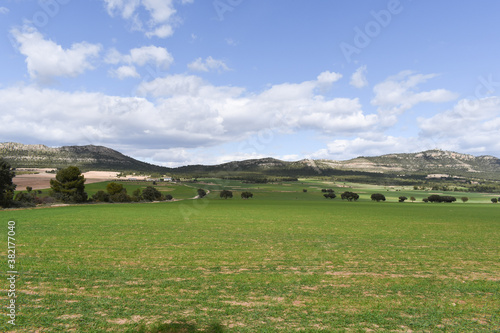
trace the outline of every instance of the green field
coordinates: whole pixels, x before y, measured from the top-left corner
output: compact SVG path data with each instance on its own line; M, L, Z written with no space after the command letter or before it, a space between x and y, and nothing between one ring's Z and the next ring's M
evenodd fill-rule
M488 204L491 195L469 194L469 203L425 204L420 201L430 192L370 186L360 188L355 184L334 184L311 180L277 184L245 184L235 181L206 180L202 184L168 185L162 189L182 201L158 203L85 205L66 207L0 211L2 268L7 273L7 222L16 220L16 269L20 272L16 284L18 310L15 330L2 318L0 331L31 332L128 332L147 331L162 324L187 323L201 331L216 323L222 326L224 332L315 332L321 330L328 332L491 332L500 331L500 205ZM362 196L358 202L324 199L319 189L331 187L339 194L344 190L356 190ZM226 200L217 198L221 185L235 191L235 198ZM191 200L199 186L212 191L205 200ZM384 193L390 202L377 203L369 201L370 193ZM241 200L237 192L248 189L254 193L254 200ZM1 300L4 311L9 299L7 295L8 285L4 279ZM417 202L396 203L399 195L416 196ZM89 194L107 186L101 183L87 186ZM354 187L340 189L338 185Z

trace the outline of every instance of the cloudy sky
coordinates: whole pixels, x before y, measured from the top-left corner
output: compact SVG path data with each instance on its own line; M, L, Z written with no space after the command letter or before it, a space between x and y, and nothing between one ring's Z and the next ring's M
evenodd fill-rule
M107 146L139 159L167 166L216 163L269 156L286 160L309 158L343 159L388 153L414 152L437 148L471 154L500 156L500 23L500 2L493 0L476 1L378 0L369 1L241 0L0 0L0 141L53 146L94 144Z

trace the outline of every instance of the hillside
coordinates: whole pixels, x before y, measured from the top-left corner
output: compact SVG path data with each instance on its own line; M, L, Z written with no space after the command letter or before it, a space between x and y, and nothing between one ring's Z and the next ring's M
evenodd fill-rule
M16 143L0 143L0 156L6 160L14 167L35 167L42 168L46 167L55 168L60 168L74 165L86 170L113 170L117 171L128 170L155 172L161 172L167 169L151 164L145 163L124 155L112 149L101 146L88 145L84 146L66 146L58 148L53 148L42 145L27 145Z
M235 161L217 165L192 165L175 168L166 168L136 160L112 149L101 146L88 145L84 146L68 146L57 148L53 148L42 145L25 145L17 143L0 143L0 156L10 162L13 167L65 167L71 165L75 165L87 170L106 170L123 171L127 170L168 173L180 175L193 175L203 177L249 175L263 176L262 175L287 177L292 176L340 176L345 175L369 177L379 177L416 176L422 178L429 177L461 177L500 180L500 159L492 156L476 156L441 150L431 150L417 153L397 154L392 154L370 157L360 157L345 161L323 160L312 160L306 159L294 162L289 162L271 158L253 159L241 161Z

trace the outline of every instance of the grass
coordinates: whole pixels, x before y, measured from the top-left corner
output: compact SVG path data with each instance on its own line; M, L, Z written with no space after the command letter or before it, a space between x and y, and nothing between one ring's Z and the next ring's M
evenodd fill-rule
M330 187L319 182L265 185L224 182L224 188L250 188L255 196L252 200L219 199L216 185L198 186L212 190L207 199L163 203L77 206L0 212L0 224L7 234L7 221L16 220L18 268L19 309L16 332L107 332L239 332L338 331L455 332L492 332L500 330L500 231L499 206L491 204L459 203L450 204L374 203L369 200L369 192L381 188L365 188L359 203L324 199L318 189ZM183 190L191 198L198 184ZM7 245L4 236L0 245L5 258ZM1 332L9 329L5 319L0 324ZM8 298L4 291L1 302L7 304Z

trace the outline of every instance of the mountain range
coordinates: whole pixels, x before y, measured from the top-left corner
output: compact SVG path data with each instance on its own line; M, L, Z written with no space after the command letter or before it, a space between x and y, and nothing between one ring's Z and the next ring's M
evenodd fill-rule
M252 173L287 176L339 175L346 173L405 175L417 175L431 177L453 177L482 178L496 180L500 180L500 159L493 156L476 156L441 150L431 150L414 153L398 153L379 156L359 157L347 161L324 160L314 160L306 159L294 162L289 162L271 158L254 159L242 161L237 161L216 165L194 165L171 168L164 167L140 161L107 147L90 145L84 146L67 146L56 148L48 147L44 145L27 145L9 142L0 144L0 157L8 161L13 167L36 168L59 168L75 165L84 170L106 170L151 172L181 174L197 174L203 176L216 173Z

